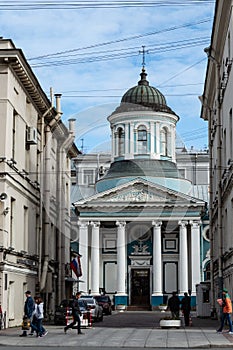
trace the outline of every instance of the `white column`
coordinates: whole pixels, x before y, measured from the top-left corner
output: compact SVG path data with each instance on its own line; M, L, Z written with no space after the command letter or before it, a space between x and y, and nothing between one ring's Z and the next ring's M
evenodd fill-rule
M151 138L150 143L150 158L153 159L154 159L154 154L155 154L154 150L155 144L155 133L154 135L155 124L156 123L152 122L150 124L150 134Z
M183 293L188 291L188 257L187 236L187 226L188 222L184 221L179 221L180 228L179 241L179 288L180 294L184 294Z
M160 221L152 221L153 229L153 293L151 293L155 296L162 295L162 259L161 238L161 228L162 222Z
M100 222L91 222L91 228L92 226L91 235L91 292L94 296L95 295L99 294L99 268L100 270L99 262L100 258L99 257L99 234Z
M111 138L112 152L112 157L116 156L115 155L115 138L114 129L112 125L111 128Z
M125 125L125 159L128 159L129 155L129 125L127 122Z
M160 123L158 122L156 122L156 155L159 156L161 152L160 147Z
M84 282L81 286L82 290L87 293L89 289L88 276L88 222L86 221L80 221L78 222L79 230L79 252L82 257L81 258L82 275L82 279Z
M176 142L175 138L176 140L176 128L175 126L171 128L171 149L172 161L175 162L176 162L176 151L175 146Z
M201 279L200 270L200 222L198 221L190 221L191 229L191 261L192 281L192 294L196 295L196 284L200 283Z
M130 151L129 149L130 157L133 158L134 156L134 124L132 121L130 124Z
M115 154L114 152L115 156L119 156L119 143L118 132L117 134L116 129L114 133L115 147Z
M125 289L126 281L126 249L125 234L125 230L126 222L122 221L121 222L117 221L116 223L117 229L117 294L120 295L125 295L126 293Z

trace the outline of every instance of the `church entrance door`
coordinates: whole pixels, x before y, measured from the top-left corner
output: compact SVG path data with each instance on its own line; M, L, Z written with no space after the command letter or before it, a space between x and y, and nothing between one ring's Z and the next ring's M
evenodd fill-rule
M150 304L150 269L132 269L131 272L131 304L132 306L136 305L141 306L149 306Z

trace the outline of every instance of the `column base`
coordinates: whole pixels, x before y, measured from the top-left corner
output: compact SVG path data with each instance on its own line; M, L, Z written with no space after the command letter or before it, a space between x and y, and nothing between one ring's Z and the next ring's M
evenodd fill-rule
M164 303L164 299L162 294L158 295L156 294L152 294L151 297L151 302L152 310L160 305Z
M128 295L126 294L116 294L115 297L115 306L116 310L125 310L128 304Z

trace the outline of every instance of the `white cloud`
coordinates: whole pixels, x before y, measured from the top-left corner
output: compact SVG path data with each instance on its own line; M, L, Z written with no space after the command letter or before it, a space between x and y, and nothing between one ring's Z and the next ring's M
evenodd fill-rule
M17 47L21 48L28 58L79 48L78 53L93 52L98 49L80 50L84 47L158 31L209 18L213 15L213 5L191 6L170 7L109 9L29 11L18 11L0 12L0 18L3 37L12 39ZM62 105L65 120L72 115L77 115L77 122L78 136L80 127L88 129L93 121L93 113L87 114L91 111L99 112L99 106L119 104L120 98L127 89L137 84L141 68L142 56L138 56L124 59L87 63L39 68L33 69L44 90L48 92L51 85L56 93L63 92ZM185 84L203 83L206 66L206 60L188 70L183 71L198 61L206 57L203 51L204 45L186 49L155 53L151 52L146 56L148 79L151 85L158 87L165 96L169 105L181 118L177 126L179 132L202 127L207 129L207 125L199 117L201 107L197 96L202 94L203 86L199 85L187 85L183 87L178 85ZM210 37L212 23L208 22L198 25L194 25L153 35L149 35L133 40L127 40L100 47L97 51L104 50L130 48L135 47L134 51L137 53L141 46L159 45L170 42L179 41L201 37ZM109 138L110 130L106 118L111 111L105 114L101 111L101 117L95 116L101 120L98 130L91 131L89 136L85 134L86 143L92 148L95 142L99 144ZM202 147L208 140L195 139L188 142L188 146L192 144ZM196 96L169 96L176 94L185 95L192 92ZM111 91L90 92L90 90L107 90ZM118 96L107 99L104 95ZM29 61L30 65L36 61ZM166 85L173 85L173 87L166 87ZM100 135L104 136L101 142ZM94 97L81 97L89 95ZM78 97L69 97L65 96L80 96ZM121 89L115 91L110 89ZM170 78L177 75L174 79ZM167 83L162 84L170 79Z

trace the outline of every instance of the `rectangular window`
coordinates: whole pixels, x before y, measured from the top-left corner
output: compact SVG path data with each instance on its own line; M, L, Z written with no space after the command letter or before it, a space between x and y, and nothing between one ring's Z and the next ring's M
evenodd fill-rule
M94 184L94 170L87 170L87 169L83 171L83 184L90 185L90 184Z
M14 314L15 308L15 304L14 302L16 298L15 291L15 285L14 281L10 281L9 284L9 293L8 295L10 303L9 301L9 303L8 316L9 320L14 320L15 316Z
M4 275L4 290L7 290L8 288L8 276L6 272Z
M15 159L15 151L16 135L16 118L17 114L15 110L13 113L13 118L12 133L12 159Z
M28 251L28 207L24 206L24 231L23 229L24 235L24 243L23 250Z
M145 130L138 130L138 141L147 141L147 131Z
M14 246L14 236L15 226L14 228L15 224L15 199L11 197L11 201L10 214L10 224L9 241L9 246Z
M186 170L184 169L179 169L179 174L180 172L181 176L185 178L185 176Z

